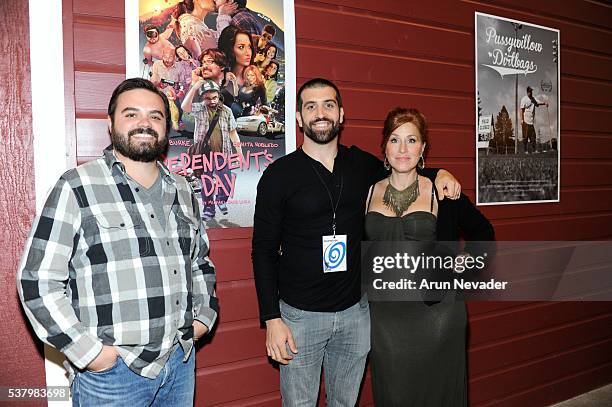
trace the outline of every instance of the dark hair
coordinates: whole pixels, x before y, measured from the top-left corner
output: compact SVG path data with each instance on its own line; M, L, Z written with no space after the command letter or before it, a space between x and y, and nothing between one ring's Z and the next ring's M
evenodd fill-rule
M421 140L423 143L427 143L428 139L428 128L426 118L421 112L414 108L406 108L398 107L390 111L389 111L385 120L382 132L381 149L384 156L386 145L392 133L398 128L404 124L411 123L416 126L419 131Z
M178 18L182 15L187 13L191 13L194 9L194 4L193 0L182 0L176 4L174 12L172 14L174 18L178 20Z
M199 57L199 62L202 63L203 58L206 56L210 56L218 66L220 66L223 70L227 70L227 59L224 53L218 49L214 48L209 48L202 52Z
M332 82L326 79L322 78L313 78L303 84L299 89L297 95L297 111L301 113L302 106L303 102L301 95L304 90L314 88L330 87L335 90L336 95L336 99L339 108L343 108L341 96L339 90L336 85Z
M267 53L270 48L274 48L275 49L274 56L271 58L275 59L278 51L278 48L274 43L270 42L264 47L263 52L264 56L267 57Z
M269 66L274 65L272 64L276 65L277 69L274 75L269 78L272 79L277 80L278 75L280 67L280 63L278 60L274 59L273 58L267 66L263 69L263 71L264 75Z
M230 25L224 28L219 37L218 43L218 47L220 51L224 53L227 59L227 65L229 70L233 69L236 64L236 58L234 52L234 46L236 41L236 37L240 34L245 34L248 38L251 49L251 59L250 63L252 64L255 53L251 35L246 31L235 26Z
M264 26L263 29L262 33L265 32L266 32L272 35L273 37L276 33L276 28L275 30L274 26L268 24Z
M151 30L155 30L159 33L158 34L160 33L159 28L155 25L149 24L144 26L143 32L145 32L145 33Z
M107 112L109 117L111 118L111 123L114 123L114 115L118 99L121 94L128 91L138 89L145 89L157 95L161 98L164 105L164 113L166 121L166 137L171 128L171 117L169 103L167 96L156 87L151 81L141 78L131 78L123 81L114 89L110 99Z
M236 3L238 7L237 7L238 9L245 8L246 8L247 4L247 0L234 0L234 3Z
M175 49L175 55L178 60L182 60L178 54L178 49L181 48L185 50L192 59L193 57L193 56L189 50L183 45L178 45Z

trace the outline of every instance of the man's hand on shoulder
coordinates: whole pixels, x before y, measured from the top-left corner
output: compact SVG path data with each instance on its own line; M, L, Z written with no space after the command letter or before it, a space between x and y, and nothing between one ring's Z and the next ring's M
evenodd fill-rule
M287 350L287 345L294 354L298 353L298 350L293 338L291 331L287 325L283 322L281 318L277 318L266 321L267 332L266 341L267 355L276 361L284 365L288 364L293 357Z
M437 174L435 181L435 185L438 192L438 196L439 200L443 200L444 198L457 199L460 197L461 191L461 185L457 179L449 172L443 169L440 169Z
M115 363L119 357L119 355L113 346L103 345L102 350L94 360L87 365L86 369L92 372L101 372L110 369Z

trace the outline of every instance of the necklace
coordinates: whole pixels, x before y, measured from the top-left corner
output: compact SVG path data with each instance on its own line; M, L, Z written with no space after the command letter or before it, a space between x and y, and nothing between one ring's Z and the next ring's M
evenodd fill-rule
M419 194L418 175L416 179L413 183L403 190L400 191L393 187L390 181L390 176L388 179L389 181L383 196L383 204L392 211L399 217L403 214L408 207L418 198Z

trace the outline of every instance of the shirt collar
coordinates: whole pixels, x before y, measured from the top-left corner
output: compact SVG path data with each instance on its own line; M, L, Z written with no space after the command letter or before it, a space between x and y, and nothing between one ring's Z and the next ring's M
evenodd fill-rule
M103 152L105 162L111 172L116 165L122 174L126 174L125 171L125 167L123 163L117 159L111 144L104 149ZM175 180L166 166L161 161L157 161L157 166L162 176L168 183L173 184L175 183Z

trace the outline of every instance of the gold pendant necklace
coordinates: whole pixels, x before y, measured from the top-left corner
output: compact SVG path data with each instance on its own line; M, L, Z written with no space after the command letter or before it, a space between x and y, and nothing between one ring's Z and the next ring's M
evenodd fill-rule
M390 181L390 176L388 179L388 183L383 196L383 204L398 216L401 216L412 203L417 199L419 195L418 174L417 177L413 183L403 190L400 191L393 187Z

